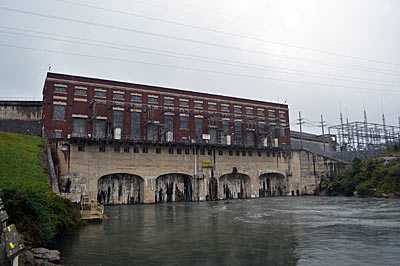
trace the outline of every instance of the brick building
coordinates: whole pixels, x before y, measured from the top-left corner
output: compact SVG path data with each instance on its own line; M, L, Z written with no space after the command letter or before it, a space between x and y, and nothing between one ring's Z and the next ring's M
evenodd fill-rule
M101 140L108 139L137 142L162 143L188 143L256 147L290 147L290 135L288 109L287 105L211 94L130 83L52 73L48 73L45 82L43 90L43 123L46 136L50 138L68 139L79 138Z

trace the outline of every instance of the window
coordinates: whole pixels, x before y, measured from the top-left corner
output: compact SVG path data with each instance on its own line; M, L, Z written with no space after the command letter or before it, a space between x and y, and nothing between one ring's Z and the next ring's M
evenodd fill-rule
M253 109L254 108L246 108L246 114L254 114Z
M202 108L203 106L203 102L195 102L194 105L195 108Z
M158 98L153 96L149 96L148 98L148 102L151 103L158 103Z
M141 113L139 112L132 112L131 115L131 138L135 140L140 139L140 127Z
M56 104L54 105L53 120L58 120L60 121L65 120L65 105L58 105Z
M246 156L246 151L242 151L242 156Z
M95 97L101 97L105 98L106 96L106 92L102 91L95 91Z
M218 150L218 155L221 156L223 155L223 150Z
M236 145L241 145L242 143L242 123L240 121L236 121L235 124L235 139Z
M189 155L190 154L190 150L189 149L185 149L185 155Z
M266 153L267 157L270 157L270 152L268 152Z
M200 155L205 155L205 150L204 149L200 149Z
M114 99L124 99L124 94L122 93L114 93L113 96Z
M257 114L261 116L264 116L264 109L257 109Z
M236 156L240 156L240 152L238 151L234 152L236 153Z
M189 129L189 117L187 116L180 116L180 129L185 129L185 130Z
M182 148L177 148L177 154L182 154Z
M115 153L119 153L120 151L120 146L116 146L115 145L114 150Z
M212 150L208 150L207 154L210 155L212 155Z
M54 88L54 92L57 93L67 93L67 88L62 86L55 86Z
M105 152L105 146L101 145L103 146L99 146L99 152Z
M131 95L131 100L134 101L141 101L142 100L142 96L140 95Z
M148 147L143 147L142 152L144 153L148 153Z
M139 153L139 148L137 147L133 147L133 152L135 153Z
M284 127L281 127L280 130L280 135L281 137L285 137L286 135L286 131Z
M275 116L275 110L268 110L268 116Z
M216 110L217 109L216 104L217 103L208 103L208 109L212 110Z
M173 148L169 148L169 154L174 154L174 149Z
M286 117L285 113L280 112L279 115L280 118L286 118Z
M161 148L157 147L159 148L156 148L156 152L157 154L161 154Z
M241 107L239 106L235 106L234 108L234 112L239 113L243 112L242 111Z
M79 144L78 147L78 151L80 152L84 152L84 144Z
M62 138L62 132L60 131L55 131L55 137L58 139Z
M262 152L260 151L258 151L258 156L261 157L262 156Z
M193 151L193 155L197 154L196 155L199 153L198 152L197 148L194 148Z
M85 118L73 118L72 121L72 136L75 137L86 137L86 129L87 119Z
M252 151L248 151L248 156L252 156Z
M125 113L121 110L114 110L113 113L113 117L114 121L113 125L114 129L119 128L121 129L121 135L122 137L123 120L123 113Z
M129 153L130 151L130 147L129 146L125 146L124 149L124 153Z
M221 105L221 110L224 111L229 111L229 105Z
M169 105L173 105L174 104L174 100L173 99L165 98L164 100L164 104Z
M272 157L275 157L275 152L272 152Z
M189 101L187 100L180 100L180 106L188 107L189 105Z
M233 151L231 150L229 150L229 156L233 156Z
M86 90L84 89L75 89L75 94L78 95L86 96L87 94Z

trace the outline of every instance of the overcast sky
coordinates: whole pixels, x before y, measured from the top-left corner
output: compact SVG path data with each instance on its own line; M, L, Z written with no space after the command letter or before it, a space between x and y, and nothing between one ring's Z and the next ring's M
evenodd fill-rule
M322 113L329 124L339 124L340 106L345 118L362 121L364 105L370 122L382 123L382 108L385 114L387 124L398 125L398 110L400 103L400 1L394 0L180 0L110 0L0 0L0 97L40 97L45 77L50 65L53 72L161 86L275 102L285 102L289 105L292 129L298 129L296 122L299 110L306 120L305 131L320 133L317 123Z

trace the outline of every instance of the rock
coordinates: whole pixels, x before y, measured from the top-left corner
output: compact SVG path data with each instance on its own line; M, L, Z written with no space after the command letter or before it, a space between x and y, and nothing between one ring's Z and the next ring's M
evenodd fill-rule
M354 197L358 197L359 196L357 191L354 191L353 194Z
M29 251L31 250L26 250L22 255L21 253L20 259L23 263L23 265L35 265L35 260L33 252Z
M33 248L32 250L36 259L42 260L47 262L59 264L60 262L60 252L57 250L50 250L43 248Z

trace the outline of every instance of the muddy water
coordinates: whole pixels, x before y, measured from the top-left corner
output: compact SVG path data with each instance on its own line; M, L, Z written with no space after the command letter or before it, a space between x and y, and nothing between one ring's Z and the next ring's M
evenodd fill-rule
M371 199L312 197L274 197L249 200L239 200L197 203L168 203L152 205L139 205L107 206L105 211L109 219L102 224L91 224L60 240L55 247L61 251L63 259L68 265L400 265L400 199Z

